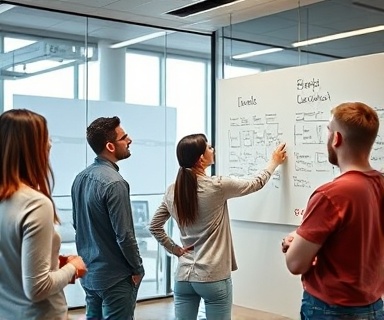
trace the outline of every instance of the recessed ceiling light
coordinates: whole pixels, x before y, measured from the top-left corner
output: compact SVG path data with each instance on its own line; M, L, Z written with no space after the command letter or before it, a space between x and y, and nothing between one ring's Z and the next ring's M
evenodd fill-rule
M4 4L0 4L0 14L5 12L15 7L16 6L8 4L2 3Z
M172 33L173 32L162 31L158 32L152 33L146 35L135 38L120 42L114 44L109 47L115 49L124 47L138 43L146 41L163 36L164 36L168 33Z
M281 48L271 48L269 49L254 51L246 53L235 55L231 58L236 59L243 59L255 56L261 55L268 54L276 52L282 51L285 49Z
M308 46L314 44L330 41L336 40L344 38L356 36L365 34L370 33L382 31L384 30L384 25L380 25L374 27L366 28L352 31L344 32L336 34L312 39L293 43L292 44L293 47L297 47Z

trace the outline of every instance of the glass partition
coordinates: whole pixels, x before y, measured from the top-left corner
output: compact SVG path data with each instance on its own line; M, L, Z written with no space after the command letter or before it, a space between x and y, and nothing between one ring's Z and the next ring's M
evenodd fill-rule
M219 53L221 60L219 77L225 78L283 68L329 61L377 53L384 51L384 25L383 5L375 0L356 1L346 0L334 0L330 1L298 1L295 9L280 11L277 5L274 12L246 21L222 27L219 36Z
M134 139L131 148L132 156L127 160L119 162L120 172L130 185L135 232L146 273L139 291L139 300L172 294L171 279L173 265L164 250L148 232L147 225L160 203L167 186L174 181L178 167L175 155L175 144L184 135L197 132L211 133L211 126L208 121L210 112L210 64L211 36L118 22L15 6L0 14L0 50L0 111L16 108L27 108L39 112L47 118L52 141L51 160L56 182L53 194L62 222L58 229L62 237L62 254L76 253L70 193L71 185L76 174L92 163L95 156L86 143L85 134L87 125L99 116L119 116L126 131ZM84 292L77 281L65 289L69 307L84 306ZM167 226L169 233L174 229Z

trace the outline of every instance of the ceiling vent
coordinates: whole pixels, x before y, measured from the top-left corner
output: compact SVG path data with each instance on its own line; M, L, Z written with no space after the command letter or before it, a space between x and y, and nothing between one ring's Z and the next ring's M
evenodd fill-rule
M171 11L165 13L171 15L181 17L185 17L196 14L206 11L214 9L221 6L227 5L231 3L237 2L240 0L205 0L207 1L203 1L187 6Z

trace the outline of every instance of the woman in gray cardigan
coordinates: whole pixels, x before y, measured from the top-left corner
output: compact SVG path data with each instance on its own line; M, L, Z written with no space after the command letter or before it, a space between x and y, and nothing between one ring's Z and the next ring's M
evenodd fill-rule
M149 230L157 240L169 252L178 257L178 265L175 276L174 294L175 304L175 314L177 320L189 320L196 319L201 298L205 300L207 320L231 320L232 296L231 272L237 269L236 259L234 254L227 203L228 199L246 195L261 189L268 181L274 170L286 159L285 144L279 145L273 153L272 158L265 169L249 180L224 177L210 177L205 174L205 169L214 163L214 148L208 144L206 136L202 134L193 134L182 138L177 146L177 157L180 166L176 180L168 189L151 222ZM165 232L164 225L172 215L179 227L182 247L178 246Z
M24 109L6 111L0 115L0 267L0 320L46 320L67 319L67 306L63 289L71 280L75 276L79 277L85 274L86 268L80 256L68 256L60 269L59 262L60 237L54 228L54 224L59 222L51 196L50 183L53 179L49 161L50 142L45 118L36 113Z

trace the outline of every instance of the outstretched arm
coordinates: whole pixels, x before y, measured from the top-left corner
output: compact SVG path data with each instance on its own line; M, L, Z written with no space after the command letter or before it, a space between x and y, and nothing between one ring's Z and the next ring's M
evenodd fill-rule
M235 179L227 177L221 177L220 181L224 194L224 199L227 200L231 198L240 197L257 191L263 188L269 180L271 176L279 165L285 161L287 157L285 148L286 144L282 143L275 149L265 169L261 170L254 176L249 179Z

